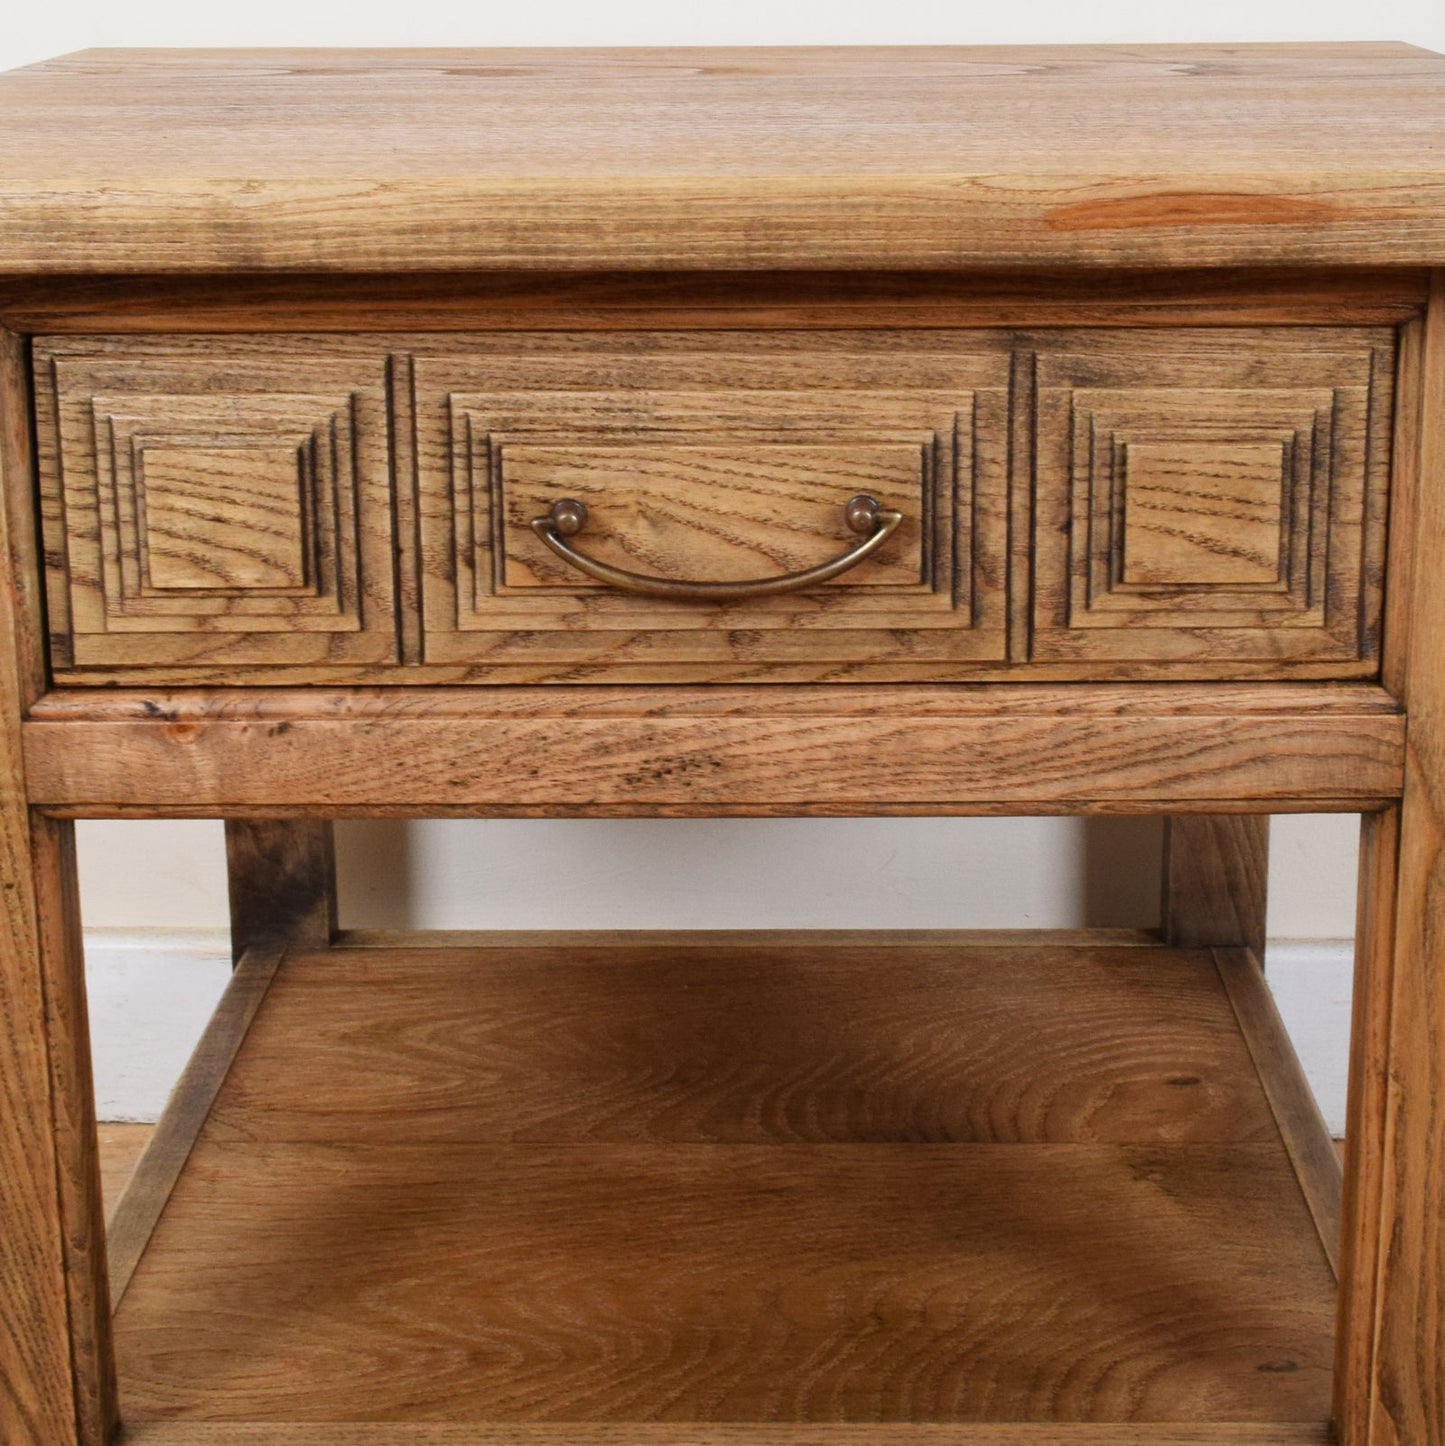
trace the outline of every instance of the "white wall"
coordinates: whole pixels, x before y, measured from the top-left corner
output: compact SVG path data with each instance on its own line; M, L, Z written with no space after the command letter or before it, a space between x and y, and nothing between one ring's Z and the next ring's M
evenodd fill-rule
M971 926L1149 922L1156 890L1156 826L1147 822L919 821L599 822L352 824L340 828L342 908L347 924L452 926ZM240 6L199 6L192 0L53 0L46 6L8 5L0 16L0 69L89 45L441 45L1145 42L1179 40L1401 39L1445 50L1445 6L1426 0L1216 0L1210 7L1161 5L1158 0L1038 0L1005 6L939 0L617 0L531 0L527 5L424 0L406 6L363 0L252 0ZM84 824L81 833L86 918L107 958L113 931L142 927L215 931L224 925L224 884L217 824ZM1353 819L1277 820L1270 933L1278 938L1338 940L1349 934L1354 885ZM1340 997L1341 953L1338 947L1288 955L1303 984L1292 995L1302 1037L1324 1029L1326 997ZM1309 972L1334 958L1329 987L1315 988ZM568 890L552 886L565 868Z
M351 822L337 825L341 916L346 926L463 928L998 927L1148 926L1158 915L1160 827L1155 820L920 820L516 821ZM80 854L99 1103L103 1119L153 1119L229 975L222 827L212 823L103 822L80 826ZM1272 821L1269 977L1328 1120L1342 1132L1358 821L1354 816L1293 816Z
M51 0L48 5L12 6L0 21L0 65L12 66L88 45L612 45L874 43L1018 43L1398 39L1445 50L1445 16L1436 0L1308 0L1215 0L1207 6L1162 3L1158 0L1095 0L1087 6L1068 0L1022 0L1010 5L965 3L955 0L695 0L531 0L526 4L477 3L473 0L420 0L402 7L389 0L252 0L241 6L200 5L188 0Z
M721 820L344 822L337 825L341 915L345 927L528 928L1004 927L1147 926L1157 922L1159 826L1157 821L1096 819L900 820L772 820ZM220 824L129 822L82 823L78 833L86 925L94 929L222 930L226 922L226 888ZM1352 932L1358 819L1342 815L1277 817L1272 827L1270 936L1342 939Z

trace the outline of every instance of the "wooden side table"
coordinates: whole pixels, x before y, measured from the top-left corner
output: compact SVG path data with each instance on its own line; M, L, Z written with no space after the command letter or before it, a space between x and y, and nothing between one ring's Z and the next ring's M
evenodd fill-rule
M1445 572L1445 59L1400 45L960 50L84 53L0 78L0 480L3 490L0 1046L0 1437L7 1443L391 1443L990 1446L1034 1442L1438 1444L1445 1440L1445 817ZM1154 813L1169 818L1163 926L1146 934L376 935L336 929L330 819L363 816L713 816ZM238 972L107 1235L99 1203L72 830L78 817L225 817ZM1366 818L1348 1150L1342 1174L1262 981L1265 815L1356 810Z

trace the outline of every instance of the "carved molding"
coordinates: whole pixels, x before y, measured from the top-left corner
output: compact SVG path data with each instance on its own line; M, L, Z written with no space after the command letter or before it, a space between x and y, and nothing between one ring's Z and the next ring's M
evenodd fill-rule
M142 367L108 356L60 355L49 364L50 408L42 408L41 464L54 650L60 663L141 667L225 660L245 665L319 660L379 662L397 657L389 465L380 364L330 358L278 360L189 350Z
M1044 356L1039 390L1037 574L1033 658L1162 661L1202 658L1360 664L1363 675L1377 655L1380 559L1383 553L1391 362L1389 352L1238 359L1232 376L1227 358L1151 357L1142 347L1140 357Z
M812 385L769 386L769 359L705 354L650 358L650 386L619 385L627 357L557 358L558 379L546 376L547 360L526 356L527 391L482 384L507 375L502 358L420 357L416 364L427 662L484 661L517 654L574 657L582 668L631 658L704 664L736 656L765 667L817 658L823 667L931 657L1002 659L1005 655L1004 545L1006 532L1007 396L1000 358L961 356L958 387L906 389L908 357L895 387L847 385L851 356L789 354L788 369ZM908 519L885 549L856 570L806 593L707 608L641 599L602 587L551 557L527 524L562 496L578 496L590 509L582 550L630 570L669 576L734 579L792 572L825 561L851 545L842 509L857 492L873 493ZM991 372L998 386L976 386L978 372Z

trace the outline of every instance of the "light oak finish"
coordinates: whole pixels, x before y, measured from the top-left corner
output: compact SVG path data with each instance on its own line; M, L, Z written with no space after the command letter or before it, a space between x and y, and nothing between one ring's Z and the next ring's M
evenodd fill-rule
M1408 608L1409 648L1401 660L1401 689L1410 717L1403 800L1400 809L1395 917L1390 931L1373 919L1369 940L1380 953L1373 956L1370 989L1385 997L1370 1004L1370 1034L1382 1045L1383 1124L1374 1119L1373 1084L1367 1075L1355 1104L1365 1139L1350 1155L1354 1171L1378 1148L1380 1202L1362 1221L1378 1233L1360 1242L1353 1313L1367 1302L1373 1307L1369 1346L1346 1357L1365 1374L1347 1384L1347 1439L1377 1446L1435 1446L1445 1438L1445 1294L1445 1089L1445 987L1439 965L1440 930L1445 913L1445 782L1445 699L1438 659L1428 640L1438 636L1445 613L1445 590L1434 543L1445 523L1445 277L1437 275L1423 347L1419 480L1411 535L1416 551ZM1346 1317L1352 1329L1363 1324L1360 1312ZM1389 1012L1383 1025L1374 1023L1381 1008Z
M1073 811L1090 804L1101 808L1267 806L1290 798L1371 809L1399 790L1403 721L1391 715L1234 717L1225 710L1157 717L997 716L875 716L842 713L806 719L740 715L664 717L494 716L483 698L471 716L377 716L360 730L347 721L304 716L267 725L245 720L26 723L23 731L32 798L46 807L102 813L125 806L167 810L288 805L323 814L388 806L424 811L459 806L481 814L510 811L620 813L649 808L681 816L786 809L866 813L921 809L952 813Z
M1401 1202L1385 1179L1394 1159L1397 1090L1420 1078L1428 1100L1435 1061L1416 1052L1403 1055L1395 1039L1396 970L1430 971L1438 966L1415 921L1403 918L1405 911L1422 909L1421 894L1431 883L1416 861L1414 878L1402 872L1402 807L1395 806L1366 820L1362 836L1342 1220L1343 1258L1336 1348L1335 1421L1342 1446L1401 1446L1402 1433L1375 1400L1389 1364L1380 1354L1381 1326L1392 1307L1384 1295ZM1391 577L1382 676L1396 694L1423 693L1427 708L1433 696L1428 660L1422 668L1410 651L1433 621L1417 595L1417 569L1434 570L1436 560L1417 532L1440 502L1425 496L1435 485L1426 469L1426 432L1430 433L1438 478L1441 320L1438 300L1430 315L1401 329L1402 381L1397 412L1396 476L1400 485L1392 518L1389 572ZM1401 946L1428 951L1414 958L1401 957ZM1421 806L1417 763L1415 805ZM1433 1268L1421 1258L1420 1270Z
M1370 1406L1379 1302L1381 1253L1385 1246L1382 1181L1389 1097L1390 1038L1395 960L1395 905L1398 887L1400 810L1393 808L1367 818L1362 829L1355 973L1353 992L1342 1214L1340 1291L1335 1374L1335 1420L1343 1446L1370 1446Z
M1373 683L1191 684L1034 685L1000 688L978 685L896 688L883 686L789 687L539 687L502 689L367 687L340 688L114 689L55 688L33 702L25 716L33 724L159 722L185 727L216 721L249 722L260 728L311 718L359 722L377 718L416 719L522 718L699 719L739 717L799 720L830 717L1032 719L1068 714L1096 720L1212 716L1318 719L1402 718L1397 698Z
M501 1421L1076 1420L1320 1420L1328 1400L1332 1281L1257 1071L1290 1071L1288 1056L1249 1050L1210 953L1146 948L844 944L819 934L808 944L707 943L592 950L559 945L464 949L346 948L288 954L243 1041L116 1318L129 1420ZM440 1278L424 1265L441 1251L451 1264Z
M529 333L471 337L47 338L36 351L53 663L68 681L273 681L378 680L475 682L912 681L983 677L1368 677L1377 672L1395 353L1390 330L1301 327L1180 330ZM567 497L590 510L581 551L603 563L674 580L732 581L800 572L846 551L845 503L866 492L905 521L876 555L838 579L783 596L708 603L641 598L595 582L549 553L529 525ZM383 377L392 378L389 431L379 395Z
M1177 816L1166 821L1161 909L1161 932L1168 943L1182 947L1218 946L1251 950L1258 961L1264 959L1266 932L1269 827L1267 817L1236 815Z
M740 1446L746 1442L767 1446L1053 1446L1062 1438L1057 1424L851 1425L840 1423L816 1426L716 1425L514 1425L486 1427L388 1422L384 1425L268 1423L264 1425L146 1423L125 1429L122 1446L581 1446ZM1328 1427L1284 1422L1260 1425L1232 1423L1205 1425L1160 1424L1095 1426L1070 1422L1067 1438L1083 1446L1332 1446Z
M1179 958L1154 947L1066 946L1008 939L998 945L925 932L915 942L896 947L888 933L785 935L775 942L727 933L654 942L645 930L597 947L574 942L569 934L425 947L341 944L329 956L291 954L205 1126L210 1141L508 1144L680 1143L1270 1143L1275 1126L1211 959L1202 953ZM1134 1008L1140 1016L1134 1032L1119 1030L1117 1016ZM305 1050L304 1085L295 1074Z
M286 944L325 946L337 929L336 870L334 838L331 825L323 820L281 821L231 819L225 822L225 844L233 959L238 963L250 949L267 950Z
M118 1404L111 1330L112 1303L107 1282L107 1244L98 1153L73 824L31 812L31 864L36 882L38 950L45 977L45 1007L51 1080L52 1121L64 1247L78 1439L82 1446L106 1446L116 1428Z
M1253 1058L1281 1135L1292 1162L1332 1271L1338 1276L1340 1256L1342 1175L1340 1155L1296 1058L1289 1036L1264 980L1258 958L1247 947L1214 951L1216 964L1237 1019L1241 1035Z
M69 819L225 816L241 971L192 1074L115 1221L122 1393L132 1442L733 1446L1290 1443L1445 1446L1445 972L1441 969L1445 412L1445 58L1396 45L750 51L89 52L0 78L0 497L0 1220L0 1435L8 1446L102 1446L115 1410ZM334 937L329 817L1014 813L1166 815L1164 938L655 939ZM1366 812L1345 1190L1261 980L1266 812ZM636 571L735 578L802 567L840 551L842 494L874 490L909 521L858 569L796 597L695 609L609 593L565 571L527 526L566 490L592 508L578 546Z
M1334 662L1339 676L1370 674L1378 657L1394 346L1388 333L1300 335L1292 348L1243 344L1237 353L1213 339L1145 333L1041 343L1036 362L1038 396L1035 547L1035 621L1031 657L1043 660L1187 661L1191 658Z
M389 661L397 657L390 466L382 358L181 349L112 355L41 347L36 350L38 447L45 525L52 662L57 667L118 666Z
M767 677L771 664L814 664L821 676L864 679L878 654L939 665L917 671L948 676L950 663L1004 660L1009 360L996 338L842 336L821 339L776 333L763 337L641 336L603 340L538 336L459 354L417 354L412 362L421 517L424 656L427 663L518 665L542 676L631 679L631 665L698 664L677 677ZM564 496L580 499L592 514L580 550L623 568L687 580L733 580L789 573L827 561L853 542L843 523L844 506L861 492L904 514L904 523L877 556L834 582L784 597L707 605L657 601L598 586L550 555L528 525Z
M101 1122L97 1128L102 1194L108 1220L133 1175L136 1163L155 1131L151 1123Z
M70 1319L70 1301L91 1277L92 1265L80 1265L80 1280L68 1274L79 1263L67 1248L68 1230L75 1222L76 1138L57 1139L55 1126L84 1109L84 1102L57 1085L81 1086L61 1059L59 1074L51 1068L46 967L59 965L59 981L69 980L68 965L43 949L39 916L45 895L61 886L52 860L34 860L18 726L20 710L41 690L38 573L29 503L30 451L20 339L0 332L0 581L0 791L0 977L0 1221L4 1242L0 1261L0 1437L30 1446L62 1446L94 1440L96 1421L80 1398L94 1382L95 1318Z
M172 1095L170 1103L140 1159L131 1180L109 1220L110 1295L119 1307L173 1188L190 1155L197 1134L275 974L284 952L281 948L255 949L243 957Z
M739 50L87 51L8 75L0 85L0 119L11 153L0 198L0 247L12 272L341 271L874 268L1060 265L1437 264L1445 248L1445 177L1435 148L1445 119L1445 60L1407 45L1379 44Z
M388 930L344 929L337 932L333 942L349 949L376 948L395 950L532 947L603 949L672 948L687 944L698 948L738 943L737 930L648 929L586 930ZM1158 948L1159 934L1153 929L1089 928L1075 930L933 929L874 930L754 929L747 931L746 942L761 947L799 947L818 943L823 932L829 945L896 949L962 947L1000 949L1055 945L1063 947Z

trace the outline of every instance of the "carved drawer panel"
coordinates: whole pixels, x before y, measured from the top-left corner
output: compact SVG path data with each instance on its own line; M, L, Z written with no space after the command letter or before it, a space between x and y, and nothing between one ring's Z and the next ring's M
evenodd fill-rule
M37 346L39 456L53 662L58 674L70 667L169 669L207 665L383 664L397 659L391 486L382 359L280 353L200 340L169 348L155 344L61 343Z
M1285 670L1346 677L1374 672L1378 653L1391 426L1392 338L1389 332L1300 332L1248 336L1202 332L1066 339L1054 349L1046 341L1037 358L1035 606L1031 657L1040 662L1075 661L1112 665L1175 665L1182 676L1198 665L1274 664Z
M902 676L925 665L942 675L1006 658L1005 558L1009 417L1009 357L1002 339L898 336L510 338L452 354L420 353L414 363L423 554L424 655L427 662L568 679L852 678ZM781 577L826 564L858 543L844 517L849 500L864 493L903 518L875 553L836 577L773 595L694 600L642 595L599 581L549 549L532 524L565 498L585 504L587 522L571 543L584 557L653 579L728 583Z
M1129 329L626 332L39 339L35 345L39 471L54 673L64 682L652 683L1365 677L1377 673L1393 416L1394 333L1386 327L1133 328Z

